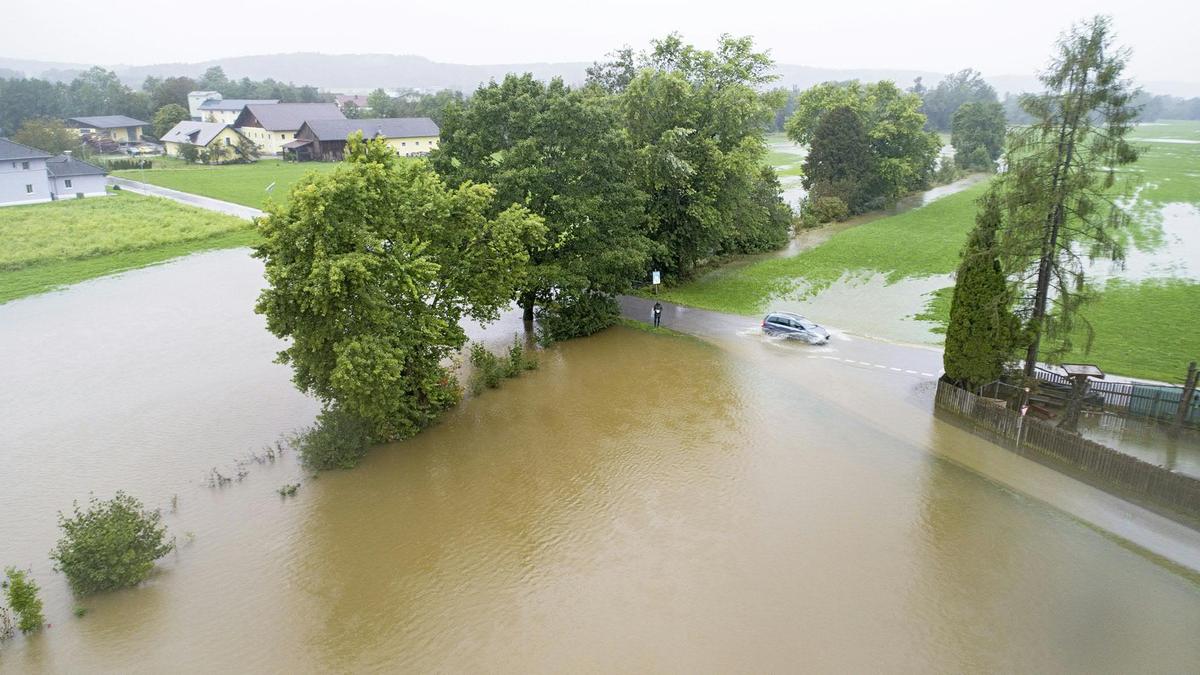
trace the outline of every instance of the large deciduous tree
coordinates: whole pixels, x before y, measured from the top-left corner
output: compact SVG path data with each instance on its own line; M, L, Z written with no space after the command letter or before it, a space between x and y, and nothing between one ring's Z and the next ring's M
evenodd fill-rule
M635 174L639 188L647 195L644 227L656 245L654 263L666 273L689 275L698 263L720 254L771 249L785 244L791 219L772 173L762 171L765 150L764 131L783 102L778 92L760 92L772 79L773 62L766 53L755 51L751 39L722 36L716 51L696 49L674 34L653 43L653 49L633 59L622 52L617 63L592 68L593 86L620 91L620 107L637 159Z
M498 191L493 210L518 202L543 218L549 234L544 241L531 241L529 274L517 297L528 321L533 319L535 308L541 313L560 312L573 303L588 302L609 311L614 304L603 300L623 291L646 270L651 243L640 228L645 198L634 181L634 157L613 99L591 90L571 90L558 78L545 85L526 73L483 86L463 105L451 105L444 117L440 145L429 160L452 185L467 181L490 183ZM549 337L557 339L593 332L605 326L606 321L589 321ZM566 322L543 322L543 326L567 326ZM615 321L615 313L610 311L607 323Z
M857 81L845 83L824 83L808 89L797 98L796 110L786 125L788 136L799 144L810 144L823 116L835 109L845 107L857 113L871 141L872 168L875 178L867 203L873 208L894 200L906 193L926 187L933 171L941 143L935 133L924 131L925 117L920 111L921 101L916 94L902 91L891 81L883 81L864 85Z
M1006 129L1005 115L1001 104L993 102L971 102L961 106L953 115L951 143L955 150L955 162L958 167L969 170L992 171L1003 151Z
M264 239L255 254L265 261L268 286L259 297L256 310L266 316L270 332L291 341L278 358L293 367L295 385L325 402L326 407L365 421L376 440L410 437L459 399L459 388L443 362L467 342L461 320L493 321L526 280L529 245L545 236L540 218L516 204L493 216L494 188L469 182L450 188L423 162L400 161L383 141L364 142L358 133L347 142L346 161L329 174L308 176L295 187L287 206L271 206L259 226Z
M1057 339L1063 351L1070 348L1076 310L1087 297L1086 260L1093 255L1121 256L1116 232L1129 218L1120 205L1124 190L1116 184L1116 169L1137 160L1137 150L1125 139L1139 112L1133 102L1138 92L1123 75L1129 51L1113 47L1110 19L1098 16L1075 25L1060 38L1052 63L1040 78L1046 89L1042 94L1024 96L1020 104L1034 122L1014 132L1005 157L1009 168L1002 176L1006 213L1002 241L1008 261L1004 264L1023 293L1030 338L1026 352L1025 373L1030 377L1039 358L1043 335ZM1090 347L1090 326L1083 322Z
M943 360L947 379L963 387L974 389L999 378L1006 363L1011 360L1019 338L1020 320L1011 313L1012 292L1001 264L997 238L1002 219L1001 198L995 191L988 191L980 201L975 226L963 251L952 296Z

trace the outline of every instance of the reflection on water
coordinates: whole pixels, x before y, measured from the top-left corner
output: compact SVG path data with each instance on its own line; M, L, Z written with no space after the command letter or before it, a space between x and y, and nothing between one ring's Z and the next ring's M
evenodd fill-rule
M710 344L619 328L545 352L541 367L463 404L415 440L374 450L359 469L305 478L292 459L253 468L245 481L219 491L198 484L202 472L310 421L316 405L291 390L286 369L269 362L278 345L250 310L262 268L242 252L221 252L0 307L1 423L0 526L4 563L33 564L54 627L32 638L17 638L0 656L0 671L174 672L183 671L747 671L836 670L1188 671L1200 660L1200 586L1040 502L1023 497L942 458L983 465L1005 481L1047 486L1064 502L1087 503L1093 492L929 416L929 383L816 359L739 334ZM146 587L87 599L88 616L74 619L70 594L44 558L56 535L53 512L92 490L106 495L120 487L164 507L178 493L179 509L165 517L175 535L195 535ZM274 488L300 478L298 496L281 501Z

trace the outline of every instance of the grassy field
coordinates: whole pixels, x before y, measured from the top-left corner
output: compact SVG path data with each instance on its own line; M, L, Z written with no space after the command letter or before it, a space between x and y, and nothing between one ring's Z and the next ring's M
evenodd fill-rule
M823 244L793 257L769 259L752 265L727 271L718 270L694 282L666 290L663 294L670 301L719 311L750 315L761 312L772 297L789 292L799 285L808 285L808 292L815 292L850 272L881 272L892 282L907 277L950 273L955 269L966 232L974 218L975 201L987 187L982 183L959 193L945 197L916 210L867 223L836 234Z
M99 198L4 208L0 220L0 303L123 270L148 265L197 251L249 245L257 241L257 231L245 220L181 205L167 200L122 192Z
M116 176L262 209L268 198L281 203L287 202L292 186L309 171L324 172L332 171L338 163L322 162L293 163L276 160L263 160L250 164L211 166L185 163L169 159L158 169L160 158L155 158L156 168L149 170L126 170L114 172ZM276 184L269 193L265 190L272 183Z

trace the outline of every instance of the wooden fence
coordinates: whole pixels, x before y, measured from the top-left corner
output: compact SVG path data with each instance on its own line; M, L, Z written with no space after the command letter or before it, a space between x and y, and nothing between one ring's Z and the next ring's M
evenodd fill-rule
M1200 479L1176 473L1125 454L1038 420L1027 417L1023 419L1019 413L1004 407L1002 402L978 396L944 381L939 381L934 406L966 418L976 425L1013 442L1012 447L1022 454L1039 455L1067 465L1100 482L1117 487L1151 503L1194 518L1200 518Z
M1088 384L1088 392L1093 392L1103 397L1105 409L1125 416L1159 420L1174 420L1183 395L1184 388L1179 386L1091 380ZM1063 375L1039 367L1034 371L1037 379L1066 387L1070 386L1070 380ZM1200 396L1195 396L1182 420L1183 424L1194 427L1200 427Z

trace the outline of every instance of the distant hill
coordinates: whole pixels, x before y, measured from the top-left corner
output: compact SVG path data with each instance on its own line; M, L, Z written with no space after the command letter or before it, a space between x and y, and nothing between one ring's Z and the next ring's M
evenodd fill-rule
M226 58L196 63L167 63L141 66L106 65L129 85L138 88L147 76L199 76L209 67L220 66L230 78L274 79L286 82L313 85L325 90L352 93L363 92L376 88L454 89L470 91L491 79L500 79L509 72L530 72L540 79L559 77L572 84L582 82L589 62L581 62L475 65L440 63L417 55L361 54L333 55L306 52ZM830 69L780 63L778 86L805 88L824 81L891 79L906 88L914 78L921 77L926 87L934 86L945 74L931 71L895 69ZM68 81L91 64L60 63L0 57L0 70L53 80ZM1036 78L1031 75L985 76L1001 95L1039 89ZM1140 84L1150 93L1189 97L1200 96L1200 82L1147 81Z

